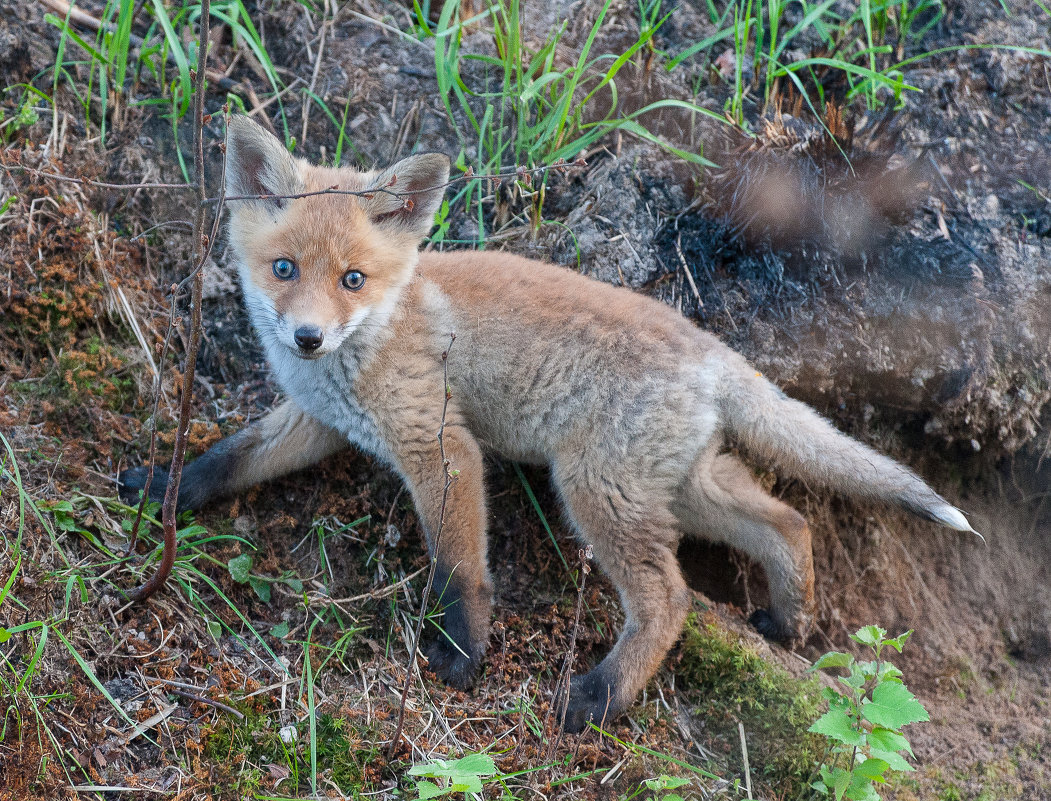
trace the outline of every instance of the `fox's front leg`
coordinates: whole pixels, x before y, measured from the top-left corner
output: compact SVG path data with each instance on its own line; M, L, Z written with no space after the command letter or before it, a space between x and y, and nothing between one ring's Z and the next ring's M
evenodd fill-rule
M275 408L267 415L236 434L215 444L201 456L184 467L179 489L178 510L197 509L211 500L312 465L331 454L349 446L348 439L306 414L291 401L286 401ZM127 503L137 503L146 482L148 467L142 466L123 471L119 477L121 498ZM168 471L156 466L150 492L151 500L162 502L168 482Z
M442 436L448 467L443 464L441 447L434 437L435 428L417 425L420 436L416 441L400 443L396 450L400 469L408 485L427 537L428 545L437 562L432 591L443 605L442 632L425 650L432 670L451 685L464 690L474 681L487 645L493 592L486 559L486 517L482 454L478 443L464 426L454 423L445 426ZM447 469L452 476L447 497L445 493Z

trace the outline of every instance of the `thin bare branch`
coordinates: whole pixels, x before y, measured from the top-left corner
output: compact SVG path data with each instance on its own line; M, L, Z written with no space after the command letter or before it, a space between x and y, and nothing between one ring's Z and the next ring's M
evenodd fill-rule
M402 690L398 718L395 733L390 743L389 756L393 755L402 734L408 694L410 688L424 621L437 567L440 542L444 526L449 491L457 476L450 468L450 463L446 455L444 444L444 435L448 407L451 396L448 380L448 357L456 338L456 334L452 333L448 348L442 353L444 397L440 425L437 434L442 469L445 475L442 498L438 522L431 551L431 558L427 581L421 599L420 610L411 644L405 679Z
M93 188L126 191L136 191L146 189L154 190L159 189L194 190L198 188L195 183L175 183L143 182L131 184L127 183L114 183L99 181L92 179L77 178L49 171L22 165L16 165L0 164L0 167L13 176L18 172L26 172L36 176L53 180L93 187Z
M190 334L183 379L179 417L172 460L162 507L162 524L164 539L161 563L152 577L131 594L137 602L148 598L167 581L173 567L177 550L176 531L176 517L177 503L188 438L196 363L202 330L203 265L209 257L215 238L205 234L206 212L206 197L204 171L204 111L206 66L209 50L210 0L202 0L200 12L200 51L198 67L195 77L194 112L194 151L197 197L198 201L194 219L194 280L190 304ZM213 232L218 222L221 206L212 225ZM178 294L177 288L171 300L174 309Z
M396 190L389 187L373 187L362 190L344 190L335 186L320 190L284 195L264 194L208 197L202 202L209 204L243 201L274 200L293 200L322 195L347 195L369 198L377 194L386 194L394 197L405 198L446 188L468 180L500 181L508 179L514 179L526 181L550 171L566 171L585 168L588 164L582 157L572 162L558 161L552 164L529 168L518 166L503 168L496 173L478 174L469 169L441 184L409 190ZM184 184L149 182L130 184L112 183L73 177L26 166L0 164L1 168L12 174L18 171L28 172L40 177L102 189L126 191L174 189L179 190L199 190L197 183Z
M369 198L377 194L384 194L400 198L405 198L447 188L464 181L474 179L481 180L498 181L512 178L526 181L550 171L563 171L585 168L588 164L582 157L572 162L558 160L552 164L529 168L518 166L503 168L499 172L488 174L476 174L470 168L459 175L451 177L448 181L436 185L414 189L396 190L386 186L357 190L339 189L337 185L324 189L284 195L264 194L227 196L223 198L207 198L208 203L224 201L293 200L323 195L345 195Z
M556 684L555 701L549 709L544 728L547 729L547 724L553 711L557 708L558 729L555 739L551 741L545 758L548 763L552 761L564 735L565 717L568 710L569 695L576 644L582 612L584 590L587 576L590 572L590 561L593 556L592 545L587 545L585 549L580 549L578 555L580 566L580 580L577 590L577 597L574 621L570 635L569 648L565 661Z

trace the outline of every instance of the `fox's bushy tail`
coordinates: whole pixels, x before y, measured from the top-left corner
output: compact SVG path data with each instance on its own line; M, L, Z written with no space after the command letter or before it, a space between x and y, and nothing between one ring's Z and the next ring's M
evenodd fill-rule
M727 429L744 447L762 460L768 460L796 477L815 481L852 497L888 501L897 504L922 517L961 531L973 531L963 513L942 498L911 470L840 432L808 406L785 396L781 390L751 370L743 382L738 375L724 385L722 412Z

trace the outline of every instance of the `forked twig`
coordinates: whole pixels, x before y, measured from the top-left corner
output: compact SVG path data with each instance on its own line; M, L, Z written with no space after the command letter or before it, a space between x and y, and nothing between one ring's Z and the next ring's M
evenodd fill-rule
M427 581L422 594L419 615L411 644L405 679L402 690L398 718L395 733L391 741L387 757L392 757L402 734L408 695L410 688L426 611L437 568L440 540L444 528L447 503L450 489L459 474L450 469L450 463L446 455L444 444L444 435L449 401L452 396L448 381L448 357L457 336L453 332L450 336L449 346L442 354L444 389L444 397L440 424L437 435L442 466L445 476L439 516L434 539Z
M197 198L193 232L194 246L194 280L190 304L190 334L182 385L179 416L172 460L162 507L163 548L161 563L152 577L130 594L135 601L142 601L148 598L167 581L173 567L177 550L176 531L176 517L177 503L188 438L196 364L202 331L203 265L209 257L215 238L214 234L221 208L217 209L210 236L205 232L206 198L204 175L204 112L206 69L210 38L210 0L202 0L200 12L200 47L195 84L194 107L194 152ZM167 344L175 321L174 310L178 295L177 287L173 287ZM148 485L140 500L136 527L148 497ZM155 448L156 418L151 438L151 451ZM152 479L153 461L151 457L148 478Z

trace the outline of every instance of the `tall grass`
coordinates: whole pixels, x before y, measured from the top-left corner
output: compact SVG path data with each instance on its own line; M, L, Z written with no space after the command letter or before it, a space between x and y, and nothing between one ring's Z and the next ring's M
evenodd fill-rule
M61 35L53 71L53 89L62 83L74 94L83 110L86 124L95 119L104 142L111 126L128 107L160 106L170 117L177 137L177 124L189 110L193 92L192 73L197 67L199 43L195 34L201 11L200 0L183 0L173 5L162 0L107 0L99 17L101 26L92 40L76 27L70 14L60 17L52 13L45 14L45 20L59 29ZM283 83L243 0L213 0L210 9L210 18L229 27L235 48L244 46L258 62L272 91L278 96L279 114L287 144L292 144L280 99ZM154 91L139 97L137 90L143 83L152 83ZM75 58L66 58L70 41L82 52ZM87 73L86 82L77 74L78 69Z
M417 4L421 35L433 37L438 89L459 138L460 150L456 166L489 175L511 165L529 168L573 158L616 129L656 143L695 165L709 164L701 154L678 148L654 135L641 123L645 113L672 107L722 118L696 105L673 99L662 99L630 113L622 112L616 79L634 56L648 46L671 12L658 16L652 3L646 7L649 15L636 40L622 53L596 53L596 41L613 3L608 0L600 7L586 37L571 60L563 55L568 23L563 21L535 50L527 46L523 34L521 0L490 0L487 10L468 19L459 19L459 0L446 0L433 27ZM481 179L466 183L452 202L461 202L477 221L478 245L484 244L487 230L485 212L488 184ZM523 181L518 190L532 202L532 225L539 226L548 177L545 173L535 186ZM496 55L463 50L466 32L475 28L486 30ZM608 111L599 114L600 105Z
M917 43L945 15L942 0L860 0L852 13L844 15L837 0L731 0L718 9L714 0L708 0L709 14L718 31L680 52L666 62L669 71L698 54L709 54L722 41L732 45L734 60L733 92L727 102L727 111L737 124L744 125L743 107L745 98L752 89L758 90L757 100L767 106L783 81L788 81L818 108L824 106L827 76L836 76L846 84L845 99L863 98L868 108L875 109L889 102L900 107L904 91L919 91L905 82L899 63L907 46ZM811 57L794 58L793 50L810 50Z

